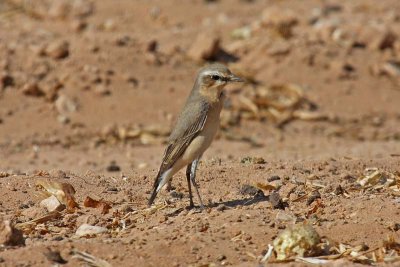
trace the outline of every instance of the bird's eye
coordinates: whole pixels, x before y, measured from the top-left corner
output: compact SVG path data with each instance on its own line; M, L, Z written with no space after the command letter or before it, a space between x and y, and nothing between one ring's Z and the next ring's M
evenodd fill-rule
M220 80L220 76L216 75L211 75L211 77L212 79L218 81L216 80Z

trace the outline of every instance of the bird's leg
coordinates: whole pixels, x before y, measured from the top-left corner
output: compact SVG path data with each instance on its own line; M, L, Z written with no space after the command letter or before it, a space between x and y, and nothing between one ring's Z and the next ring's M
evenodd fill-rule
M191 175L191 171L193 163L190 163L187 167L186 171L186 175L188 184L189 194L190 202L190 206L188 207L193 208L194 206L192 194L191 185L191 178L190 180Z
M190 178L193 185L195 189L196 194L199 199L201 207L201 209L204 209L204 205L202 201L201 197L199 193L198 186L195 180L197 167L198 163L200 158L199 158L195 160L191 163L191 165Z

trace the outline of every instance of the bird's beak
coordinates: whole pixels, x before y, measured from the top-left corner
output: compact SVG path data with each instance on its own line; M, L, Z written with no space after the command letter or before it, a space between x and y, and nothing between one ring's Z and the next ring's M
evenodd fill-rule
M230 76L229 74L228 81L231 82L243 82L245 81L241 78L233 74L231 74Z

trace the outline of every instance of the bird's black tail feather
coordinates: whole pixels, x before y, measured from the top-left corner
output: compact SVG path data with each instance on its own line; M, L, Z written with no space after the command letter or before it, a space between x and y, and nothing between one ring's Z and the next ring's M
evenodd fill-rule
M153 203L158 193L157 189L161 179L160 180L161 176L161 172L159 171L154 182L153 189L153 191L150 198L149 197L148 206L150 207Z
M149 208L153 203L156 197L158 192L157 191L157 187L154 187L151 197L149 199L148 204Z

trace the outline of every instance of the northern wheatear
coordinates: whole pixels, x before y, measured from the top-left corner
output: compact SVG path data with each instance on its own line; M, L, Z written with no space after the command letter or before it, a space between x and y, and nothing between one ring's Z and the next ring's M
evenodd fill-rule
M220 115L224 99L223 89L227 83L234 82L241 82L242 79L232 74L230 70L225 66L221 64L212 64L201 69L198 74L192 90L169 138L169 142L164 154L160 168L155 180L152 194L148 202L149 206L153 203L157 194L166 183L170 184L173 175L187 165L186 174L188 185L190 201L190 207L194 207L191 188L191 181L194 187L202 208L204 207L195 179L197 166L200 158L205 151L210 145L219 127Z

